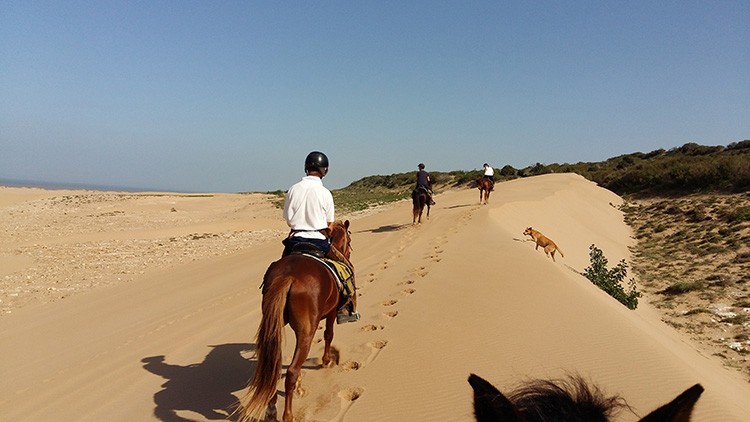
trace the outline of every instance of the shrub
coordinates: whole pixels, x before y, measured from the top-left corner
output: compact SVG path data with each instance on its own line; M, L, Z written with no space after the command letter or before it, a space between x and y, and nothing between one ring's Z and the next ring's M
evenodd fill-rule
M701 282L676 282L660 292L660 293L668 295L678 295L686 293L693 291L699 291L705 289L705 284Z
M612 269L607 268L608 261L601 250L592 244L590 247L590 254L591 266L586 268L582 274L593 283L630 309L636 309L638 304L638 298L642 295L635 289L635 281L631 278L628 283L631 292L627 294L620 283L626 278L627 272L627 265L623 259Z

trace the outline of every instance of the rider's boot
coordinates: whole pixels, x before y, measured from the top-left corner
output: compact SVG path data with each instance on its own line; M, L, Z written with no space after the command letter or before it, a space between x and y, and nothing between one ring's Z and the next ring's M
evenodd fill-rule
M350 322L356 322L360 320L360 315L357 311L357 291L353 265L350 260L346 257L334 247L332 247L328 255L329 258L342 262L349 266L352 270L352 284L354 291L348 303L339 310L337 316L337 323L340 324Z

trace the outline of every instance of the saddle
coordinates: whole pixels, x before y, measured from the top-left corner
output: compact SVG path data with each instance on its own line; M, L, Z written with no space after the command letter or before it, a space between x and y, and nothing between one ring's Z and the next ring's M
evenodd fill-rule
M325 265L334 276L337 282L337 287L340 294L347 300L353 296L355 291L353 280L353 269L346 264L326 257L324 252L314 244L305 242L301 242L294 245L288 255L307 255L317 260Z
M293 245L290 251L285 238L285 240L281 242L285 245L285 254L283 255L297 255L301 254L313 256L319 258L325 258L325 253L318 247L315 244L306 242L300 242Z

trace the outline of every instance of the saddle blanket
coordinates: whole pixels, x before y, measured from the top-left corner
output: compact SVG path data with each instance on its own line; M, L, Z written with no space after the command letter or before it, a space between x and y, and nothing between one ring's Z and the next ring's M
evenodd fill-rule
M332 273L337 281L338 290L345 296L350 297L354 296L353 272L352 268L345 264L328 258L321 258L311 255L306 255L317 260L324 264Z

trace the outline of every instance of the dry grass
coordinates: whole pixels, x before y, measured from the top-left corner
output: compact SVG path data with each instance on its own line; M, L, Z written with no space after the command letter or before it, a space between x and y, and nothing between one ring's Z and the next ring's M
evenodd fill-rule
M639 288L644 294L645 300L662 310L665 322L680 331L687 332L699 348L721 359L725 365L740 370L750 381L750 193L736 194L717 194L630 201L623 207L627 222L633 229L638 242L634 252L632 267L638 276Z

